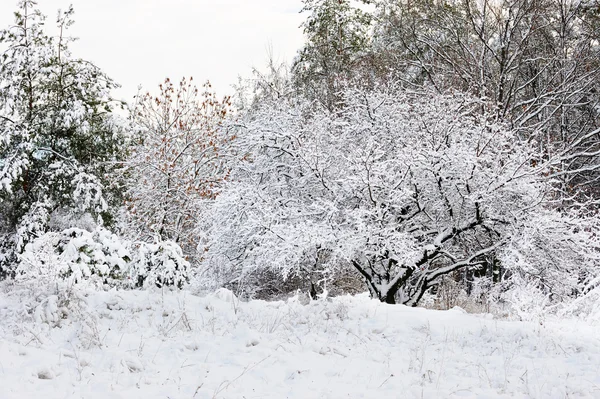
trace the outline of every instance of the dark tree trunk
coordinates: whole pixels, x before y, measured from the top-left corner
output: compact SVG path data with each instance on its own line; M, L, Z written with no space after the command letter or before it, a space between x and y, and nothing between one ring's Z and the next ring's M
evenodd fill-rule
M353 266L357 269L364 278L370 293L373 298L376 298L382 302L389 304L396 304L396 300L395 298L400 288L404 286L414 271L410 268L405 269L402 277L397 279L385 292L380 291L381 286L388 286L391 281L393 281L393 276L386 274L384 275L376 274L372 269L368 270L364 268L356 261L352 261Z
M317 300L318 298L317 290L316 289L315 285L311 280L310 283L310 287L309 294L311 299L313 300Z
M388 304L396 304L395 297L395 295L397 291L397 288L394 292L388 291L388 294L383 298L378 298L383 302L384 302Z

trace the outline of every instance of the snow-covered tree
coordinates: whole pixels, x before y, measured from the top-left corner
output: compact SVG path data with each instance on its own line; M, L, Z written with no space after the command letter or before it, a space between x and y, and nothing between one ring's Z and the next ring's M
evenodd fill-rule
M561 173L554 176L561 181L568 199L576 193L583 197L598 196L597 183L600 145L598 141L600 102L600 34L597 2L572 0L477 0L432 2L428 0L377 0L376 24L373 36L373 51L381 55L395 75L409 87L416 85L434 86L441 92L451 89L463 91L488 100L498 118L509 122L520 134L535 137L538 145L546 158L562 158L555 166Z
M350 85L359 83L361 61L367 54L369 46L370 36L371 15L360 8L359 4L369 4L371 0L303 0L304 5L302 12L310 13L302 26L306 39L305 45L300 49L292 67L293 77L296 87L302 90L307 97L318 100L327 108L332 109L340 99L338 95L344 88Z
M0 193L2 222L1 231L4 250L0 265L4 273L27 242L46 231L53 211L67 208L79 213L90 213L109 222L111 206L119 203L118 192L108 189L109 178L122 153L124 137L118 123L111 116L112 103L108 92L117 86L96 66L85 60L74 58L69 51L69 44L73 39L65 34L72 22L73 8L59 14L57 20L59 37L48 36L44 30L45 17L35 8L35 0L21 0L14 26L0 31L0 42L4 50L0 57Z
M538 217L551 224L560 222L561 216L543 208L549 186L534 167L532 148L503 125L491 123L480 114L481 104L467 96L395 91L372 93L350 89L345 93L343 109L333 112L303 100L271 102L249 117L239 134L238 151L248 155L233 171L231 179L215 202L208 228L210 243L206 266L230 273L232 279L243 279L245 273L258 269L276 270L284 276L308 272L317 265L326 273L353 267L362 275L371 294L382 301L415 305L427 290L439 283L441 277L459 269L489 267L491 255L501 254L504 247L517 248L512 238L526 226L533 226ZM560 268L567 269L577 268L571 256ZM553 266L536 264L540 268Z
M210 84L206 83L201 91L195 86L191 78L182 80L176 85L168 79L160 86L160 93L156 96L147 93L141 96L132 111L132 119L137 139L127 163L130 226L132 234L142 241L171 240L177 242L188 256L195 256L197 244L194 231L197 226L202 201L214 198L229 172L225 161L226 145L234 138L221 127L230 110L229 98L219 100L210 90Z

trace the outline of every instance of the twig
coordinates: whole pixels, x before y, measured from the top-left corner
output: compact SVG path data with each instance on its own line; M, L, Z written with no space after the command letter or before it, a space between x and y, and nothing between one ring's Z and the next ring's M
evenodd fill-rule
M251 370L269 358L272 355L269 355L253 365L245 367L243 371L237 377L230 381L225 381L220 384L218 388L215 392L212 399L216 399L218 394L223 391L225 390L239 379L247 372Z

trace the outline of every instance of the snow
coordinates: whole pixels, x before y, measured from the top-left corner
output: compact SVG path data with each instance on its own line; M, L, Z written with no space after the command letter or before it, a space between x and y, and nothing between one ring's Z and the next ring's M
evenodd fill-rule
M280 302L241 301L224 288L208 296L196 296L187 291L96 291L75 287L69 292L40 298L39 289L5 285L0 288L0 398L18 398L303 398L492 398L507 397L558 398L567 397L596 398L600 396L600 338L596 326L573 320L542 320L527 322L498 319L491 315L472 315L459 308L443 311L383 304L364 295L340 297L315 301L299 296Z

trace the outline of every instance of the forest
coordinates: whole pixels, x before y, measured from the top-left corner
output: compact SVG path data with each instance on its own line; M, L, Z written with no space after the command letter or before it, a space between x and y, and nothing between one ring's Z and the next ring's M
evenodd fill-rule
M25 322L47 325L30 339L43 347L54 328L69 321L84 327L86 348L103 346L100 331L83 309L112 294L103 309L149 302L175 305L182 296L209 308L205 298L217 298L224 312L239 317L265 301L266 310L283 303L292 311L315 317L311 309L331 309L344 324L375 306L403 323L403 316L430 318L438 344L442 333L435 314L411 307L445 310L476 325L466 312L534 324L528 335L552 320L574 320L587 326L600 322L600 5L597 0L303 0L305 42L290 65L269 60L251 76L240 77L232 96L218 96L207 81L176 77L163 80L157 87L143 88L128 104L111 97L118 85L100 67L71 53L69 28L74 22L73 7L59 13L55 22L36 9L36 1L20 0L13 25L0 31L0 281L0 314L16 337ZM594 396L584 389L600 382L579 382L580 391L549 391L541 381L536 390L515 391L504 362L504 386L489 381L492 397L514 394L530 397L568 397L575 393ZM423 369L423 356L408 359L419 378L414 397L454 397L451 390L440 392L440 372ZM202 385L189 386L185 397L239 397L248 391L234 384L262 360L202 394ZM165 331L196 331L188 313L182 310ZM128 374L150 369L145 362L129 358L121 363ZM257 330L274 334L283 320L275 315ZM349 397L344 395L296 391L297 397ZM600 345L590 332L590 357L600 355ZM53 379L60 374L48 369L34 378ZM48 34L47 26L56 23L59 35ZM581 365L580 379L593 366ZM397 389L379 397L396 397ZM282 392L257 397L284 397Z

